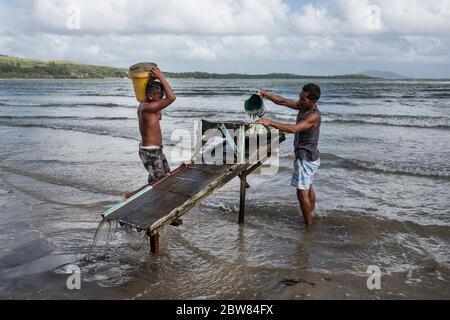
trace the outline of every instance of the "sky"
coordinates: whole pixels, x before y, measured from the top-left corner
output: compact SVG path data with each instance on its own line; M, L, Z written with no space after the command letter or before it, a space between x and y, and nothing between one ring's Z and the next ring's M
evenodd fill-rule
M0 54L44 60L69 60L93 64L127 67L137 62L146 61L156 62L162 70L175 72L196 71L227 73L234 72L255 74L281 72L310 75L329 75L358 73L368 69L392 71L409 77L426 78L450 78L450 0L209 0L0 0Z

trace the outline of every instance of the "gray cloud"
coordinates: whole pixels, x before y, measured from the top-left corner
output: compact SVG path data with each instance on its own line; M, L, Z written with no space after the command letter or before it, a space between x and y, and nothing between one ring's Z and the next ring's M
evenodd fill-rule
M190 1L172 0L168 1L138 0L131 1L119 0L35 0L31 1L17 0L17 7L0 3L0 46L2 53L42 59L69 59L84 62L125 66L140 60L153 60L164 64L165 69L180 71L200 69L206 71L229 72L288 72L318 74L357 72L352 68L380 68L385 67L414 76L450 76L450 1L440 0L430 2L411 0L341 0L307 4L296 11L280 0L224 0L220 1L200 0ZM80 11L80 29L69 29L68 24L73 23L74 11L67 10L75 5ZM379 9L380 19L373 21L374 8Z

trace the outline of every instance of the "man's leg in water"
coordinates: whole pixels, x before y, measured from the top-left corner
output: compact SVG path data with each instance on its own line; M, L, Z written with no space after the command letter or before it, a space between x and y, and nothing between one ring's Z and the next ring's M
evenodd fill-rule
M311 201L309 194L310 194L310 190L305 190L297 189L297 197L299 201L301 210L306 224L311 225L313 221L312 212L313 209Z
M311 208L312 208L311 212L313 213L315 209L316 201L316 195L313 187L311 184L309 191L309 196L311 204Z

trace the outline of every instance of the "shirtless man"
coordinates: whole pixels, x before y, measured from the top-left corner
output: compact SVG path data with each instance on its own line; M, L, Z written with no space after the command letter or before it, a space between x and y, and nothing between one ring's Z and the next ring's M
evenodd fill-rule
M140 104L138 111L139 127L142 140L139 147L139 155L146 169L149 173L148 180L148 184L141 188L133 192L123 193L123 199L125 200L147 187L157 180L167 175L170 171L169 165L163 152L162 139L162 135L160 125L160 121L162 118L162 111L176 100L175 93L158 67L151 68L152 80L149 82L146 88L146 100Z

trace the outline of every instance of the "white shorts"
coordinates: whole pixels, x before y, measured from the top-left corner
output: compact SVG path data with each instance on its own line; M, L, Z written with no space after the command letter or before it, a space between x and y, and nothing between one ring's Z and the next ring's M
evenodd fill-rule
M301 190L309 190L311 185L313 184L314 177L317 171L320 166L320 159L314 162L310 162L305 160L296 159L294 163L294 170L291 182L291 185Z

